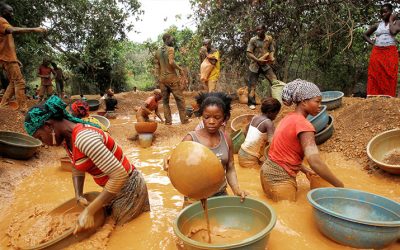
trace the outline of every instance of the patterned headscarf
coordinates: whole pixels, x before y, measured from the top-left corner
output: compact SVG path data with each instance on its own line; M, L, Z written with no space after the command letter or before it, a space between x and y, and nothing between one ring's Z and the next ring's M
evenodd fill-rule
M30 109L26 115L24 125L25 129L28 134L32 135L50 119L59 119L57 120L66 119L75 123L81 123L90 125L99 128L101 127L93 123L82 120L73 116L65 110L67 105L57 96L53 95L44 104L39 106L35 106Z
M283 89L282 94L282 99L284 103L290 106L293 103L298 103L304 100L306 100L319 96L321 96L321 93L318 87L313 83L303 80L299 79L297 79L293 81L286 84Z
M71 106L71 108L74 113L76 117L81 118L87 117L89 114L89 106L87 102L80 100L76 100Z

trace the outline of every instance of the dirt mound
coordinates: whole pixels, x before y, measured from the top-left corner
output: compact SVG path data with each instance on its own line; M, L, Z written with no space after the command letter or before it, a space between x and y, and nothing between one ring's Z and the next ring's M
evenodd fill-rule
M0 108L0 130L5 130L9 131L25 133L24 129L23 124L25 117L20 111L12 110L8 108Z
M365 165L368 161L368 157L366 153L366 147L369 141L376 135L387 130L396 128L400 128L400 99L396 98L372 98L366 99L344 98L344 107L337 111L330 112L334 117L334 125L335 131L333 136L325 143L320 146L321 150L329 152L342 152L344 156L350 159L355 159L360 161Z

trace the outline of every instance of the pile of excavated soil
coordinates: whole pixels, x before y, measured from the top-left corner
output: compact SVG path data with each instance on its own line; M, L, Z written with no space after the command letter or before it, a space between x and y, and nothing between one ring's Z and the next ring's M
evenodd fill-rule
M329 152L342 152L344 156L350 159L358 160L367 167L368 157L366 151L367 144L373 137L382 132L396 128L400 128L400 99L396 98L372 98L366 99L344 98L344 107L337 111L330 112L334 117L334 125L335 131L332 137L326 142L320 146L321 150Z
M0 130L5 130L9 131L25 133L24 129L23 124L25 117L20 111L9 109L11 108L4 107L6 108L0 108Z

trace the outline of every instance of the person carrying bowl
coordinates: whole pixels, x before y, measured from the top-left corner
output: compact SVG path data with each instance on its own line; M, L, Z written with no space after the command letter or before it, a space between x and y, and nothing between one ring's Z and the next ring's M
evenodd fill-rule
M209 148L220 160L225 171L226 179L234 194L244 199L247 193L239 188L239 185L234 164L233 151L233 146L231 138L228 136L220 129L225 120L230 117L231 105L231 97L222 92L214 92L210 93L200 93L197 98L199 104L199 111L202 116L204 128L190 132L183 138L183 141L193 141L201 144ZM227 195L227 184L225 180L218 192L211 196L216 196ZM194 202L194 201L187 197L185 197L183 206L186 206Z
M277 116L281 108L281 104L277 99L270 97L262 100L261 107L261 114L254 116L248 126L246 138L239 150L238 154L238 158L240 166L247 168L259 168L263 161L264 149L266 145L271 143L274 134L275 128L273 121Z
M45 144L51 146L58 146L63 144L73 164L72 177L77 202L85 207L78 218L75 233L94 227L94 214L105 206L114 221L119 225L131 221L143 212L150 210L147 188L144 178L134 165L129 162L122 150L111 136L104 132L95 124L74 117L65 110L66 104L57 96L52 96L43 104L32 107L26 115L24 126L28 134L40 140ZM92 176L97 184L103 187L103 191L90 204L83 196L84 181L86 172Z
M108 132L108 130L106 126L102 124L99 120L89 115L89 107L88 103L82 100L78 100L73 103L72 103L71 107L72 115L85 121L87 121L97 125L105 132Z
M149 120L149 115L154 111L156 115L161 121L163 124L164 122L158 110L158 103L162 98L161 90L159 89L155 89L152 96L148 97L141 106L136 108L136 117L138 122L148 122Z
M272 140L267 158L261 167L260 176L262 187L267 196L275 201L284 200L296 201L296 196L297 186L296 177L299 171L303 172L309 180L312 175L318 175L331 184L336 187L344 187L343 183L333 174L322 160L319 153L315 140L315 129L311 123L306 119L307 115L317 115L320 111L322 97L319 88L313 83L305 81L300 79L296 79L285 86L282 93L282 99L284 104L289 106L294 102L296 105L295 111L288 114L282 119L276 129ZM306 157L311 169L310 169L301 164Z

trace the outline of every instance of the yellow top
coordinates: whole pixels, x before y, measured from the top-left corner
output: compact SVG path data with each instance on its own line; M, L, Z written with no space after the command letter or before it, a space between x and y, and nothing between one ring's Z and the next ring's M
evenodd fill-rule
M108 131L107 127L102 124L99 120L93 117L89 116L90 117L87 117L81 119L95 124L100 126L101 130L105 131L103 132L108 132Z
M216 51L210 55L213 56L217 59L217 63L215 65L214 69L212 70L208 79L209 81L212 80L218 80L220 75L220 55L219 51Z

